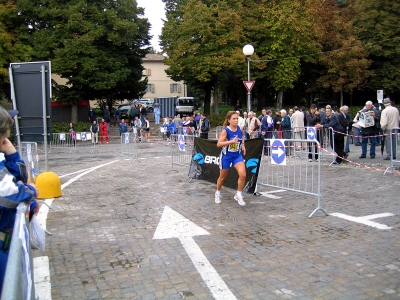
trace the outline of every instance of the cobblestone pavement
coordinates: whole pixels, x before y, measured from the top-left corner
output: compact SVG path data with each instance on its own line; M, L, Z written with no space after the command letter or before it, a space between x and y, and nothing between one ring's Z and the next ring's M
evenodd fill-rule
M313 218L307 218L317 205L315 197L293 192L279 193L280 199L272 199L261 196L245 195L247 206L241 207L233 200L234 190L223 189L221 205L214 204L215 185L202 181L189 182L186 167L178 167L178 172L165 173L172 167L166 142L139 144L138 160L134 162L130 159L116 159L120 152L118 144L99 145L99 153L80 152L73 154L55 151L49 155L50 170L57 173L64 183L80 174L75 172L107 163L111 163L85 175L64 188L62 197L54 200L47 221L47 228L54 235L47 237L46 251L42 252L34 251L35 256L48 256L50 263L51 289L52 299L214 299L212 294L179 240L175 238L154 240L153 236L166 206L211 234L193 237L195 242L234 296L239 299L400 299L400 210L398 196L400 189L399 176L348 164L329 167L325 161L322 167L322 203L328 213L340 213L357 217L390 212L395 216L374 219L393 228L388 230L382 230L318 212ZM356 146L350 154L356 155Z

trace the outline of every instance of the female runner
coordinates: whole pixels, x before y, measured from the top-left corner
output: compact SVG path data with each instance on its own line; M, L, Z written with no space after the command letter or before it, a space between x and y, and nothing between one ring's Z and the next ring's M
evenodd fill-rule
M217 190L215 193L215 203L220 204L221 202L221 198L220 191L223 184L228 175L229 169L232 165L237 171L239 176L238 181L238 187L234 198L242 207L247 203L243 200L242 191L245 183L246 173L245 165L243 156L246 154L246 149L244 144L243 133L238 124L238 114L234 111L229 111L226 116L223 126L226 127L222 130L217 143L217 147L222 148L219 161L220 171L220 175L217 181Z

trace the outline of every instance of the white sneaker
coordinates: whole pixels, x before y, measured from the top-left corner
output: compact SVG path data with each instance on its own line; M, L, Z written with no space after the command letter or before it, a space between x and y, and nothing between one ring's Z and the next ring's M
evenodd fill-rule
M309 162L312 162L312 159L308 159Z
M318 158L314 161L318 162Z
M234 199L240 204L238 205L245 206L246 204L244 200L243 197L236 194L235 193Z
M221 196L219 191L216 191L215 194L215 202L216 204L220 204L221 202Z

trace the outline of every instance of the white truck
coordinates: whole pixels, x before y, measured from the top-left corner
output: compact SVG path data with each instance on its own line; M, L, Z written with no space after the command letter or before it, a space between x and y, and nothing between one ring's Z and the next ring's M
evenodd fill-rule
M177 97L176 102L176 114L180 114L181 116L188 115L192 115L193 113L196 109L194 99L194 97Z

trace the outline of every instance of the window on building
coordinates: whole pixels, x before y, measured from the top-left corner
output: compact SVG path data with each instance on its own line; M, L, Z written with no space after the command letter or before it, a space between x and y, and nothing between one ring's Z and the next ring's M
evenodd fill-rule
M179 93L181 92L181 88L180 84L170 84L170 92L173 93Z
M147 84L146 94L147 93L153 93L155 92L155 88L154 84Z

